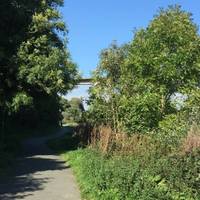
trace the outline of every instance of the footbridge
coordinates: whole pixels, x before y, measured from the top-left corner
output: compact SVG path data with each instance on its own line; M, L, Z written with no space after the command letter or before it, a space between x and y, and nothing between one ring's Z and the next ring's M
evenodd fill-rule
M91 78L83 78L79 79L77 86L78 85L92 85L92 83L93 79Z

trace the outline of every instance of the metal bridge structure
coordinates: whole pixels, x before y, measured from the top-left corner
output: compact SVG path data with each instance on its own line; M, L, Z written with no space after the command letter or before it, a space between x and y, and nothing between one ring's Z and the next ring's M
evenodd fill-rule
M81 78L78 83L77 85L92 85L92 78Z

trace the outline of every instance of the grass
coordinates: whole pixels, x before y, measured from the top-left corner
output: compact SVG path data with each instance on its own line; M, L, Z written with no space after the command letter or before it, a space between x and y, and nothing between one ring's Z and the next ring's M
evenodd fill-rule
M200 200L200 194L199 190L200 186L200 152L196 151L183 155L168 155L156 154L153 152L141 157L141 154L129 155L128 156L122 155L113 155L103 154L98 150L94 148L79 148L79 140L71 134L53 141L49 141L49 146L62 156L71 166L75 174L80 187L83 199L92 200L157 200Z
M48 146L58 154L62 154L68 151L76 150L77 149L79 145L79 141L77 137L73 137L73 131L71 132L69 132L63 136L59 138L55 139L50 139L47 143Z
M84 199L93 200L110 200L114 199L119 200L156 200L154 199L163 200L199 200L200 196L199 187L200 189L199 168L199 162L198 158L199 154L195 156L179 157L171 158L165 157L153 158L149 159L148 165L143 165L142 159L130 156L124 157L119 156L111 157L102 156L98 151L96 151L89 149L78 149L80 150L68 152L64 154L64 158L69 162L73 169L77 178Z

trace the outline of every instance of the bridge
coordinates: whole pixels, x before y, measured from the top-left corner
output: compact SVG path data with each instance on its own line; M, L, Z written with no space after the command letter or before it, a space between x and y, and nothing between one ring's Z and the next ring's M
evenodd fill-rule
M91 78L81 78L78 82L77 86L78 85L91 85L92 84L92 80L94 79Z

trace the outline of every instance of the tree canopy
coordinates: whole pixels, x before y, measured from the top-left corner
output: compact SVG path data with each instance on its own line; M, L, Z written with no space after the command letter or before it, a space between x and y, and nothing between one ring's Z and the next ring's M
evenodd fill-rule
M200 40L197 26L193 21L190 13L183 11L180 6L171 6L166 9L161 9L158 13L146 28L136 31L132 40L126 47L117 47L113 46L103 51L100 57L99 67L95 70L94 77L95 83L91 91L91 112L97 117L97 121L105 122L116 127L116 118L118 126L127 131L132 132L145 132L158 127L160 121L167 115L179 112L176 107L172 102L172 97L178 93L187 96L189 95L187 91L199 87L200 67L199 63L200 53ZM110 120L105 120L108 115Z
M0 16L1 20L0 27L1 31L0 34L0 115L1 121L4 121L6 116L15 121L22 118L22 123L29 122L35 125L49 120L57 123L60 121L59 94L64 94L72 89L78 78L78 74L76 64L71 60L69 51L67 49L67 28L61 17L58 7L63 5L63 0L49 0L35 1L13 0L9 1L3 0L0 7Z

